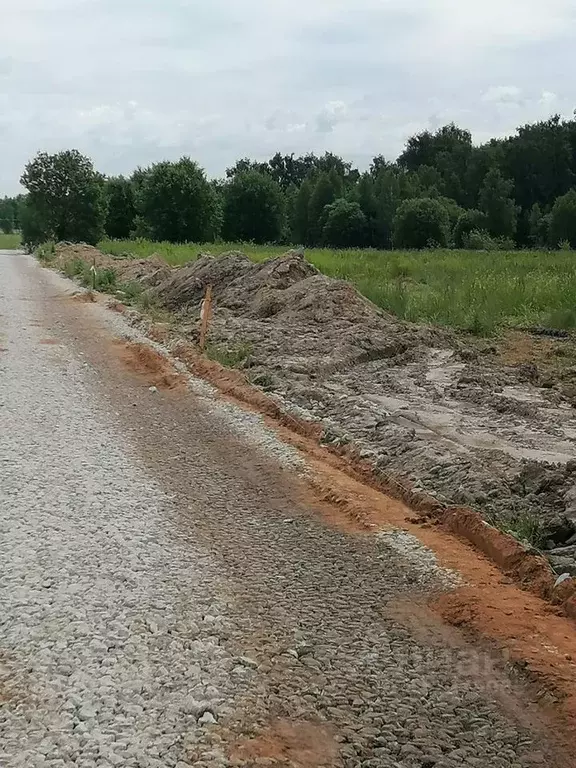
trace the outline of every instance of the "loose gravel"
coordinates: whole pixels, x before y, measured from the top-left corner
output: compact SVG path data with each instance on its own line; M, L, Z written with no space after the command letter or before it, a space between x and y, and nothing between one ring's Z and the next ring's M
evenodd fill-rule
M441 570L431 555L403 533L353 536L327 527L302 499L291 467L271 455L267 441L250 439L263 426L257 417L238 410L231 421L206 389L184 394L156 392L110 359L105 342L113 323L116 336L123 321L100 307L63 301L63 284L22 255L0 253L0 446L0 765L8 766L176 768L239 765L294 765L265 756L239 763L231 746L278 721L325 723L338 744L338 762L309 761L300 765L340 765L349 768L523 768L536 765L559 766L525 690L487 653L426 616L425 631L416 626L423 596L449 588L458 576Z
M135 766L153 768L176 765L184 753L187 734L196 732L196 717L227 713L220 688L235 663L219 643L218 632L224 627L223 609L215 598L213 586L217 575L213 559L167 523L171 500L147 474L85 386L87 366L62 346L42 343L44 334L35 324L34 288L16 268L15 257L0 257L2 343L7 349L0 357L0 474L0 593L0 700L4 705L0 719L0 764L4 766Z

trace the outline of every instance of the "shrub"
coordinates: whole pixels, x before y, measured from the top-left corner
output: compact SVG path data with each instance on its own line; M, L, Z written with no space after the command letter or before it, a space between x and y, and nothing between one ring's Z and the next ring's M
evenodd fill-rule
M39 260L46 263L49 263L53 261L55 257L55 242L49 241L39 246L36 251L36 254Z
M514 250L516 246L514 241L509 238L501 237L492 237L486 230L476 229L464 236L463 241L463 247L469 250L502 251Z
M323 231L323 239L325 244L337 248L346 248L365 245L367 226L366 218L358 202L350 202L342 198L325 207L326 221Z
M487 231L488 221L486 214L478 210L472 209L466 211L460 215L454 229L454 244L456 248L463 248L470 247L466 245L468 236L474 231Z
M394 247L403 248L424 249L431 241L441 247L447 247L449 239L449 217L446 208L440 201L430 198L417 198L404 201L399 207L394 220Z
M553 247L560 247L562 243L568 243L570 248L576 248L576 190L572 190L560 197L556 200L551 213L550 226L550 242Z

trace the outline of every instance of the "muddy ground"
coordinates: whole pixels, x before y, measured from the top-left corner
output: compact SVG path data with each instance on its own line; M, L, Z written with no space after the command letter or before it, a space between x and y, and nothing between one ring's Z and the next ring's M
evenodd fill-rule
M151 301L169 311L171 326L186 338L197 340L200 306L207 284L213 285L214 309L208 353L219 361L243 367L249 380L299 416L322 421L324 442L333 446L353 444L380 476L395 478L444 502L474 507L486 517L545 549L556 572L576 574L576 413L573 406L576 347L573 338L552 338L515 332L495 340L480 340L443 329L406 323L376 308L347 283L322 276L300 253L294 252L256 265L241 253L229 253L217 258L204 254L188 265L170 270L160 259L117 261L85 247L60 246L56 251L59 263L77 257L116 269L119 283L141 281Z

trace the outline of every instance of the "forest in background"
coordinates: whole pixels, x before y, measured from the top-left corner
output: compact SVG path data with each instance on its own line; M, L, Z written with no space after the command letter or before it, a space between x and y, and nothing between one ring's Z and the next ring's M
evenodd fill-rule
M474 146L470 132L452 124L411 137L399 157L392 162L377 154L367 171L361 172L336 154L294 156L277 153L266 162L243 158L227 170L225 179L209 180L200 166L189 157L139 168L129 177L107 177L96 171L91 160L73 149L55 154L40 153L26 166L21 181L27 194L0 200L0 227L4 232L21 231L24 242L33 245L49 239L96 243L102 239L144 238L175 243L229 241L249 243L384 249L462 248L480 250L523 248L576 248L576 121L555 117L520 127L513 136Z

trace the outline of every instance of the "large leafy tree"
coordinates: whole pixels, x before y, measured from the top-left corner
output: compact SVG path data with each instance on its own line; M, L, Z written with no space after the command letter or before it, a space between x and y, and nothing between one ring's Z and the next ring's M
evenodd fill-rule
M449 245L451 245L453 241L453 235L458 221L460 217L464 212L464 209L457 204L453 199L436 194L433 191L427 195L439 201L445 208L448 215L449 225Z
M136 200L139 213L145 223L152 238L158 240L166 240L172 242L205 242L212 238L214 233L214 222L218 215L218 205L216 196L202 169L191 158L184 157L176 162L161 162L144 171L139 171Z
M266 243L279 241L283 235L285 220L285 203L281 188L267 173L262 173L256 170L248 170L235 175L224 188L223 229L224 238L231 241Z
M512 196L513 183L509 180L505 179L499 169L494 168L488 172L480 190L479 199L479 209L486 214L488 231L492 236L510 238L515 235L517 223L517 209Z
M398 164L408 170L417 171L423 167L433 169L437 172L439 180L435 182L439 192L444 195L455 200L458 204L463 205L468 203L468 192L464 183L467 168L472 152L472 138L470 132L460 128L452 123L441 128L434 133L427 131L422 132L410 138L405 149L398 159Z
M292 228L292 237L295 243L304 245L308 245L311 241L309 212L310 200L313 189L313 185L310 179L305 179L298 190L295 199L294 204Z
M346 188L353 186L360 179L360 174L357 169L352 168L352 164L344 160L341 157L330 152L327 152L322 156L314 158L314 169L319 172L328 173L332 178L337 177Z
M339 177L349 185L353 185L358 179L360 175L357 170L352 168L352 164L339 156L327 151L323 156L317 156L313 153L296 157L293 153L289 155L283 155L278 151L272 158L265 162L244 158L239 160L231 167L226 170L226 177L230 178L249 170L255 170L261 173L269 174L285 191L292 186L299 187L308 176L322 172L330 173L334 169Z
M226 178L231 179L237 175L245 173L248 171L256 171L260 173L270 173L270 168L268 162L261 162L252 160L248 158L243 158L239 160L232 166L226 169Z
M353 199L357 202L363 215L365 220L364 233L364 244L371 247L378 246L378 230L377 226L378 210L378 202L376 194L374 178L370 173L363 173L357 185Z
M285 216L284 219L284 227L281 239L283 243L289 243L293 242L293 236L295 225L296 203L299 189L294 183L284 190L283 189L284 199Z
M551 205L556 198L566 193L576 181L575 169L572 165L572 149L570 141L569 124L562 122L559 116L554 116L548 120L520 127L516 135L503 143L503 160L501 166L504 173L513 180L515 201L528 212L536 202L541 205Z
M36 246L50 239L51 235L44 220L36 207L33 206L27 196L22 206L20 212L20 218L21 238L23 243L31 250Z
M107 214L105 224L105 232L110 238L119 239L128 238L133 230L136 213L134 194L134 188L131 182L125 178L121 176L111 178L106 181L105 188L107 204Z
M95 171L91 160L73 149L55 154L39 153L26 167L20 183L28 190L25 218L27 228L22 227L25 242L28 235L33 236L37 241L51 239L96 244L103 234L106 209L105 203L103 177Z
M536 202L528 214L528 236L529 244L533 247L542 247L549 245L549 231L551 219L551 214L544 214L540 206Z
M3 199L0 199L0 231L2 231L6 234L11 234L16 227L17 209L17 204L15 198L4 197Z
M277 152L268 162L269 171L272 177L284 190L288 190L291 186L299 187L308 175L315 167L318 159L312 154L308 154L304 156L296 157L292 154L288 155L283 155Z
M323 230L323 241L325 245L341 248L357 247L366 245L367 221L359 203L340 198L325 208L325 222Z
M394 221L394 246L401 248L421 249L433 246L445 247L448 245L450 224L448 212L443 204L438 200L431 198L408 199L398 208Z
M329 172L321 171L317 176L310 197L308 209L309 231L309 236L312 244L316 245L321 243L323 234L324 225L326 221L325 214L325 208L343 195L343 183L341 178L336 170L333 167Z
M374 189L377 205L374 233L374 243L376 247L387 249L392 247L394 217L400 204L405 200L421 196L420 182L417 174L405 171L389 164L380 166L379 170L370 171L374 178Z
M374 224L374 247L388 249L392 247L393 221L397 210L403 199L400 175L394 168L381 168L374 179L374 191L376 199L376 214Z

